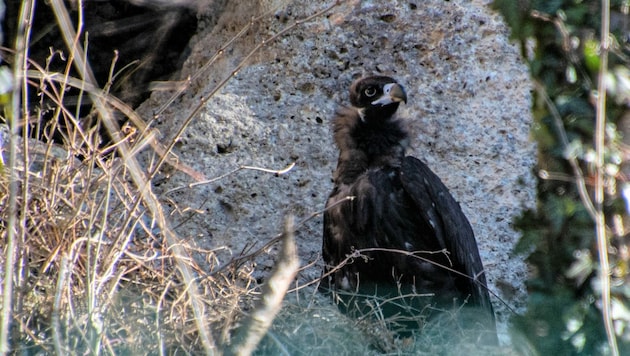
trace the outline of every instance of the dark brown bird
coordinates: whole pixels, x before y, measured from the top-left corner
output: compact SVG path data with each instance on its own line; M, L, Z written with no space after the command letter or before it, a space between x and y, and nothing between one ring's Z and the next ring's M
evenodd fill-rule
M373 309L374 304L356 296L376 296L382 299L411 294L418 297L403 302L381 307L385 314L392 315L422 313L418 309L454 309L463 305L475 307L491 330L491 340L496 341L493 308L487 291L485 274L472 228L458 204L441 181L423 162L406 154L409 144L409 135L404 122L395 115L400 103L408 101L405 89L393 79L385 76L371 76L354 81L350 89L350 107L341 107L333 120L334 139L339 151L338 165L334 175L334 188L326 204L327 209L324 215L323 256L326 265L321 289L333 292L343 311L365 313Z

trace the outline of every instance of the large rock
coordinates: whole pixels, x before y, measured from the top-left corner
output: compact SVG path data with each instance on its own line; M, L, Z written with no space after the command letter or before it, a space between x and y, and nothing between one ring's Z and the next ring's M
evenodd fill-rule
M520 235L511 228L512 218L535 203L535 187L532 169L535 162L535 145L529 140L530 116L530 84L526 67L521 61L517 47L508 42L508 30L497 14L486 8L487 1L347 1L324 15L297 27L275 41L266 44L204 108L185 131L174 151L181 161L212 179L245 164L280 170L295 161L295 169L282 176L244 169L210 184L178 190L162 196L174 202L172 218L180 237L216 252L220 264L243 252L256 250L280 232L284 214L295 214L298 220L322 209L332 185L331 176L337 159L329 124L336 107L346 103L350 82L363 74L380 73L396 77L408 90L409 103L398 111L411 122L413 155L422 159L439 175L462 206L475 231L492 291L517 310L524 306L526 267L523 260L510 254ZM250 31L223 52L216 64L154 123L163 135L163 142L168 142L192 110L219 80L229 75L241 58L263 39L326 6L313 1L307 5L290 5L256 23ZM199 34L183 75L195 73L222 45L244 27L252 17L272 8L273 4L246 1L228 5L218 24ZM302 263L306 267L299 275L302 284L319 277L322 221L318 216L299 227L298 240ZM175 169L156 181L156 191L162 192L194 182L190 176ZM273 264L274 249L257 258L256 275L262 277ZM148 114L163 103L167 95L156 93L143 106ZM494 299L500 321L509 316L505 307Z

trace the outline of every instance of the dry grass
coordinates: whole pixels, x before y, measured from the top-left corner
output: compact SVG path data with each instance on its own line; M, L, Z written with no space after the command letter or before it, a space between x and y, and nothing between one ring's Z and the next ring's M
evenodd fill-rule
M198 272L194 282L206 310L203 321L209 330L217 330L226 335L236 317L254 296L255 284L246 265L242 268L210 276L202 272L189 256L194 252L204 254L209 261L213 261L214 251L201 251L184 240L177 240L183 255L178 255L165 239L163 225L142 200L141 187L135 185L122 159L110 154L116 150L113 143L99 146L94 142L100 140L96 129L85 133L79 126L70 126L64 133L64 144L44 143L35 139L18 139L19 157L23 157L14 167L18 185L17 204L22 224L16 225L17 253L14 281L14 302L10 343L15 348L38 349L62 354L107 351L114 354L126 351L136 354L184 351L194 352L202 349L188 291L191 287L182 279L177 263L184 263L189 270ZM7 206L9 176L5 170L0 179L0 206ZM60 111L64 117L60 120L79 121L68 112ZM1 209L0 221L7 222L9 209ZM136 133L124 138L129 142L143 139ZM7 226L2 231L2 241L7 241ZM45 132L54 130L51 124Z

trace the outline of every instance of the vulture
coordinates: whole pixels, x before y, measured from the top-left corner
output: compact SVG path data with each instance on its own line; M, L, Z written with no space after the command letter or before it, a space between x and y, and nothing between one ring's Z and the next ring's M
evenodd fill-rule
M486 286L486 277L472 228L459 205L439 178L419 159L406 155L410 142L409 132L404 121L395 115L400 103L408 102L405 88L392 78L384 76L369 76L357 80L350 86L350 105L339 108L332 123L335 143L339 151L338 164L333 174L334 188L327 201L324 217L322 254L325 264L320 290L331 293L343 311L357 316L374 313L384 316L411 316L411 322L399 322L402 332L420 328L418 320L429 320L445 310L473 308L478 317L470 328L478 328L477 320L482 320L490 336L483 339L496 343L496 329L493 309ZM431 316L414 319L414 314ZM375 307L379 300L389 302Z

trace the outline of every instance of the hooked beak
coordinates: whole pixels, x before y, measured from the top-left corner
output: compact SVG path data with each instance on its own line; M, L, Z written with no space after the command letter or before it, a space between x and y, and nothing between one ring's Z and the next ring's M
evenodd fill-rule
M407 96L405 91L403 87L396 83L390 83L383 86L383 94L380 98L376 100L371 103L373 105L385 105L402 102L407 103Z

